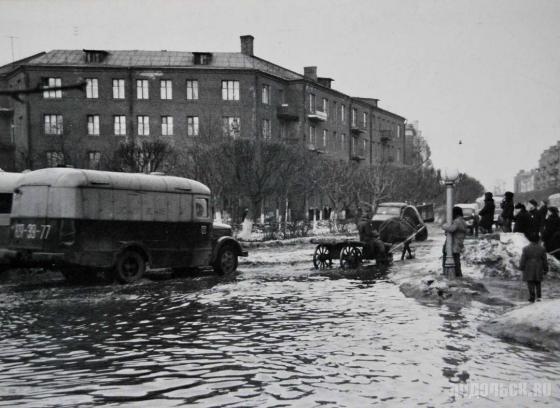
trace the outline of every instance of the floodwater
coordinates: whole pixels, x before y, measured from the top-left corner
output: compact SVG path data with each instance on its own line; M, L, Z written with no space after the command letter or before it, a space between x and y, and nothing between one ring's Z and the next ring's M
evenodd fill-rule
M252 249L249 261L240 265L239 275L228 279L212 275L183 279L162 279L131 285L70 286L60 279L45 283L12 283L0 285L0 406L46 407L51 406L167 407L182 406L272 407L291 406L308 407L425 406L560 406L560 353L538 350L500 340L476 331L479 324L504 310L499 307L473 303L466 306L426 305L405 297L386 276L386 272L372 267L346 273L337 270L318 272L311 269L312 245L302 245L294 249ZM465 395L459 385L524 383L528 388L544 386L545 396L515 396L489 392ZM397 261L392 268L407 268ZM303 253L304 257L291 257L290 253Z

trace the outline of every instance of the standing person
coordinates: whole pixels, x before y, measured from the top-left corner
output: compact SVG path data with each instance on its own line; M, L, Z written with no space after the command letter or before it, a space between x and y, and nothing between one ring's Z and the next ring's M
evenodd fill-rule
M462 208L455 206L452 211L452 215L453 221L449 224L445 223L442 227L444 231L451 233L452 243L452 251L455 267L455 271L456 277L462 277L461 265L460 260L460 255L464 247L464 241L467 231L467 226L463 218L463 213ZM445 264L447 242L448 236L443 248L443 264Z
M544 242L544 246L547 252L552 252L560 248L560 220L559 211L557 207L552 206L548 208L548 213L543 226L542 238ZM552 254L559 259L560 255L559 252Z
M533 231L532 220L530 215L527 211L525 205L520 203L517 203L514 208L514 219L515 223L513 232L517 232L522 233L529 239L530 236Z
M531 234L535 233L538 234L540 229L539 215L537 207L538 207L538 203L535 199L531 199L530 201L529 199L528 209L528 213L531 217L531 221L529 233Z
M544 226L546 219L548 211L548 204L547 200L542 200L539 205L538 209L539 231L541 238L544 230Z
M548 272L548 265L546 251L543 247L538 244L539 239L538 235L533 233L529 237L530 243L523 248L520 264L520 268L522 272L523 281L527 282L529 294L529 302L533 303L535 299L540 302L541 298L541 282L543 279L543 275Z
M500 206L502 209L501 218L502 216L502 230L505 232L512 232L512 225L514 214L514 204L513 200L514 194L509 191L505 193L504 198L500 204Z
M479 226L481 233L492 233L492 226L494 219L495 206L492 193L487 191L484 196L485 196L484 202L484 206L479 212L480 219Z

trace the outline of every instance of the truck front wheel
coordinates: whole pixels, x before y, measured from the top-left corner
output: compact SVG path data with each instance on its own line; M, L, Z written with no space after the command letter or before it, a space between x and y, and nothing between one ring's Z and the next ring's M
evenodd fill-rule
M214 265L214 269L217 273L222 274L231 274L235 272L237 268L238 264L238 259L237 254L234 248L230 245L226 245L220 249L216 261Z

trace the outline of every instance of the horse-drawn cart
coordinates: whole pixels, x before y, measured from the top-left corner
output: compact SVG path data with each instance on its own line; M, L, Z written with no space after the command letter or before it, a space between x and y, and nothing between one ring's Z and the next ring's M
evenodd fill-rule
M405 253L408 252L409 258L413 258L413 252L410 247L410 243L419 236L427 236L427 229L424 224L420 225L411 226L411 224L395 218L386 221L382 224L380 229L382 242L385 250L368 251L366 243L358 240L340 239L319 239L313 255L313 264L316 269L324 269L332 267L334 260L339 260L341 269L351 269L356 268L366 260L370 260L375 259L377 265L388 265L392 263L393 257L393 253L398 249L402 249L402 255L401 259L404 259Z
M366 250L367 244L361 241L344 239L344 240L328 239L320 240L315 249L313 257L313 264L316 269L323 269L333 267L333 260L339 260L341 269L350 269L357 268L364 260L371 259L376 259L378 264L390 264L392 260L391 244L384 243L385 247L385 253L380 255L379 253L371 253Z

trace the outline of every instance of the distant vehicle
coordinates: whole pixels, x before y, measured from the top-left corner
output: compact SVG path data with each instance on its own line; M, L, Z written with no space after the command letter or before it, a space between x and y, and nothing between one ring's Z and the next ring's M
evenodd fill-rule
M8 264L14 259L17 253L14 250L8 250L10 225L10 218L13 196L13 192L19 179L22 177L22 173L16 173L0 171L0 272L3 270L8 268Z
M415 205L424 222L432 222L435 220L434 207L434 203L431 203L427 204Z
M12 209L10 240L10 248L19 251L21 265L55 266L59 268L69 281L87 281L97 269L110 272L122 283L131 283L141 279L148 266L152 268L172 268L177 271L190 268L211 266L220 273L233 273L237 267L238 256L248 256L239 243L232 237L231 228L225 225L213 225L209 188L197 181L177 177L122 173L62 168L48 168L27 173L20 178L16 185Z
M468 203L461 203L455 205L463 210L463 217L467 226L469 234L473 235L475 230L478 226L479 219L478 212L478 205L475 203L466 204Z
M383 241L394 243L406 239L405 232L413 233L417 230L416 241L422 241L426 240L428 236L428 232L423 219L415 206L402 202L387 202L379 204L372 218L372 222L373 228L378 230ZM400 221L402 234L397 234L399 238L393 238L388 236L384 236L384 230L383 225L389 225L389 221L395 221L395 219ZM395 225L392 222L391 231Z

